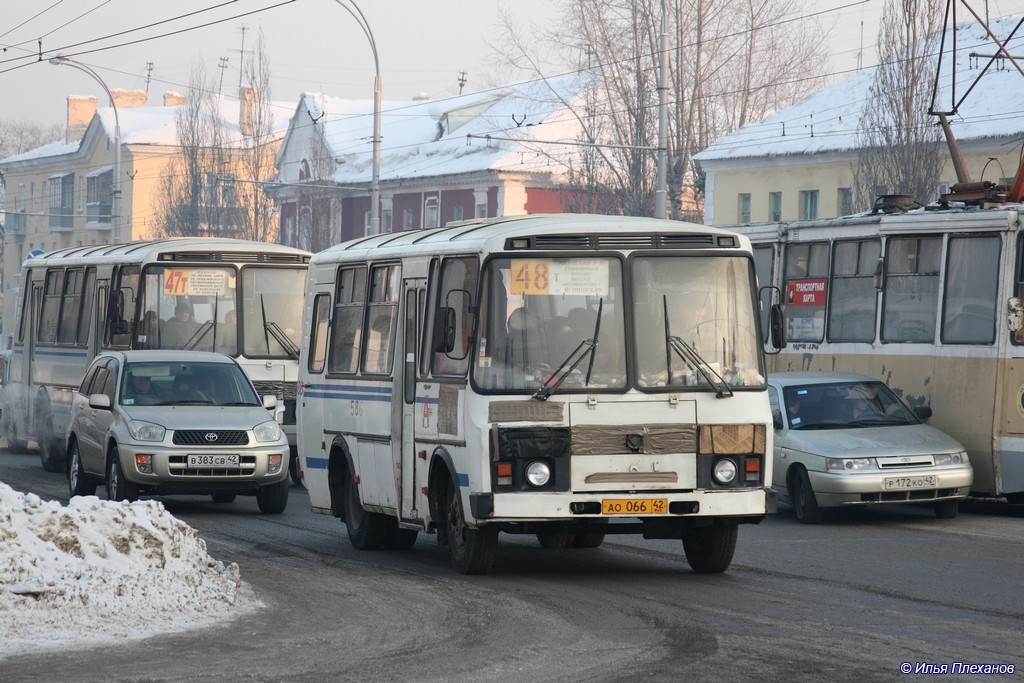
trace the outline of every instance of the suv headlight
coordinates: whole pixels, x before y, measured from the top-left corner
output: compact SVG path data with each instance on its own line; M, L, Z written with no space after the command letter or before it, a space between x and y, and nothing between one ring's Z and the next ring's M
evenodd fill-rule
M140 441L155 442L163 441L166 431L163 426L153 423L137 420L131 420L128 424L128 430L133 439Z
M276 421L268 421L258 425L252 429L256 441L261 442L272 442L277 441L281 438L282 430Z

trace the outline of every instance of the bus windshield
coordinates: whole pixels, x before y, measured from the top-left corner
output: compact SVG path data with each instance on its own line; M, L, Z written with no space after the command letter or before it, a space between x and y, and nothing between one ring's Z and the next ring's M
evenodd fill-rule
M634 339L636 349L637 383L640 388L676 388L684 386L763 386L765 381L755 320L752 277L749 259L739 257L677 256L641 256L632 260Z
M474 366L474 379L481 389L534 393L555 374L559 373L559 392L601 389L625 389L627 381L624 341L623 285L621 260L609 257L561 258L532 257L528 258L499 258L489 261L484 274L484 295L480 320L478 358Z
M304 269L245 266L239 272L228 266L189 265L185 266L149 266L144 271L136 346L140 348L167 349L189 349L219 352L234 356L297 358L302 310L296 303L303 295L305 273Z

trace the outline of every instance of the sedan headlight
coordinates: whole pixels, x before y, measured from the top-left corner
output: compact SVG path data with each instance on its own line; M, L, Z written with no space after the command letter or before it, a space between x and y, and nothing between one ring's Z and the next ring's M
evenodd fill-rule
M960 453L946 454L938 454L934 456L934 462L936 466L949 465L954 465L967 464L969 460L966 452L958 452Z
M282 430L276 421L268 421L258 425L252 429L255 439L259 442L272 442L277 441L281 438Z
M131 420L128 424L128 430L133 439L140 441L155 442L163 441L166 431L163 426L149 422L137 420Z
M876 460L873 458L828 458L826 461L826 469L830 471L854 471L873 470L878 469Z

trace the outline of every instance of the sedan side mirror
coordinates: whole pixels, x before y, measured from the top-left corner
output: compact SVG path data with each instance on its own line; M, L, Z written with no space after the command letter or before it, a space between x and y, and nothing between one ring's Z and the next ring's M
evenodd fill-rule
M930 406L918 406L913 408L913 411L918 418L922 420L926 420L932 417L933 411Z

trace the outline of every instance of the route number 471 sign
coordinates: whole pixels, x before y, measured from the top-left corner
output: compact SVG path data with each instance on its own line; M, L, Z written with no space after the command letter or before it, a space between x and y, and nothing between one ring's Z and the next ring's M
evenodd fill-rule
M609 263L607 259L512 259L511 264L511 293L521 295L578 295L607 296L609 283Z

